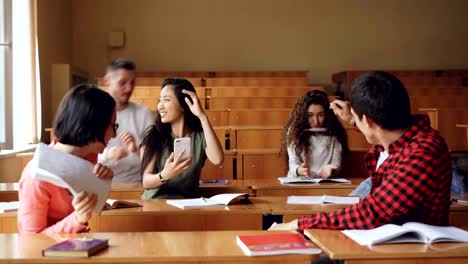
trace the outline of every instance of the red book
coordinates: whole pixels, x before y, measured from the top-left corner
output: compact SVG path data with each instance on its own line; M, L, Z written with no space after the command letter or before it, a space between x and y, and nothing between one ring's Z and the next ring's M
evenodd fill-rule
M42 251L42 255L48 257L88 257L103 249L108 247L108 240L97 239L81 238L77 238L64 241L56 244Z
M286 254L318 254L322 251L314 245L311 241L305 239L301 234L295 233L283 233L281 234L274 233L270 234L245 236L237 236L237 243L246 255L251 256L273 255Z

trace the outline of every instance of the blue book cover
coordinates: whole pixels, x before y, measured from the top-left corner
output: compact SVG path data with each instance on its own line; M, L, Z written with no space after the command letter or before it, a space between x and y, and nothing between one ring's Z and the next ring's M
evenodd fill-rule
M42 251L43 256L50 257L88 257L101 250L108 247L108 240L99 239L79 238L64 241L57 244L53 245Z

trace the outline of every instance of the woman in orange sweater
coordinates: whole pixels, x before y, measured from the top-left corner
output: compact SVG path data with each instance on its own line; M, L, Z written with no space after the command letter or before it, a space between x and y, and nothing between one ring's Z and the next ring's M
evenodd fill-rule
M112 178L113 174L111 170L101 164L97 164L97 155L103 151L108 141L115 136L116 122L115 102L109 94L90 84L82 84L71 89L63 99L57 114L54 126L56 140L50 145L55 149L83 158L95 164L94 173L101 178ZM18 213L18 225L20 233L73 233L84 232L88 230L87 224L96 206L97 198L95 194L82 192L73 197L68 190L50 183L32 178L32 169L30 161L23 171L19 184L19 197L20 203Z

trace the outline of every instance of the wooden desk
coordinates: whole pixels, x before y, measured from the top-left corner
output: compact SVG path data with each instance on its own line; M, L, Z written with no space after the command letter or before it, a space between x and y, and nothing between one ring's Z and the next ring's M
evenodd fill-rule
M429 264L442 263L446 264L457 263L468 263L468 243L437 243L432 245L422 244L396 244L378 245L370 247L366 246L362 246L358 244L339 231L333 230L307 229L304 234L311 239L326 254L333 260L343 260L348 264L357 263L361 264L372 263L394 264L413 263L420 263Z
M18 183L0 183L0 202L5 202L16 201L20 200L18 198L18 187L19 189Z
M262 197L269 205L271 210L271 215L276 215L283 216L283 222L288 222L297 218L301 216L310 215L322 212L327 213L335 211L349 206L350 205L338 204L325 204L307 205L287 204L287 197ZM260 199L260 196L256 199Z
M287 197L264 197L263 203L264 202L270 205L271 213L273 215L278 215L283 216L283 221L288 222L302 216L316 214L322 212L327 213L335 211L339 209L345 208L352 205L338 204L332 204L310 205L287 204ZM449 215L449 225L461 228L468 229L468 205L464 205L456 203L453 203L450 208ZM468 196L459 197L463 199L468 199Z
M126 208L108 210L104 210L100 216L92 217L89 223L89 226L93 232L126 232L161 231L194 231L217 230L262 230L263 224L263 216L269 214L271 210L268 201L262 200L257 200L254 196L249 204L238 204L227 206L215 206L202 208L186 209L181 209L167 204L165 199L141 200L129 200L143 205L142 207ZM0 233L14 233L18 232L17 223L17 212L0 214Z
M37 234L0 234L0 262L15 263L46 263L50 264L57 263L177 263L223 263L232 264L241 262L251 264L274 263L280 264L285 263L301 263L308 264L317 256L311 255L286 255L255 257L246 257L236 243L236 235L251 235L267 233L265 231L215 231L211 232L191 232L117 233L62 234L53 237ZM76 237L90 237L104 239L109 239L110 247L89 258L45 258L41 256L41 250L63 240Z
M283 185L276 179L266 179L244 180L244 184L250 185L254 192L257 197L266 196L278 196L301 195L329 195L346 196L360 184L365 178L351 178L351 184L332 183L310 184L291 184Z
M101 215L97 217L93 217L89 223L90 228L94 232L130 232L153 231L193 231L216 230L262 230L263 215L270 213L270 206L265 201L252 199L252 204L239 204L227 206L218 206L190 209L181 209L167 204L166 200L160 199L134 201L141 203L143 207L119 209L103 211Z

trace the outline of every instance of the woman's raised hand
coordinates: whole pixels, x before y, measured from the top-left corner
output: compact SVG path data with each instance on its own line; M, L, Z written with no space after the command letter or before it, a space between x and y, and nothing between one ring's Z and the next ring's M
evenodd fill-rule
M183 88L182 93L189 95L192 100L192 102L187 98L185 98L185 101L189 107L189 108L194 115L201 119L204 117L205 117L205 113L202 107L199 99L196 93L184 89Z

